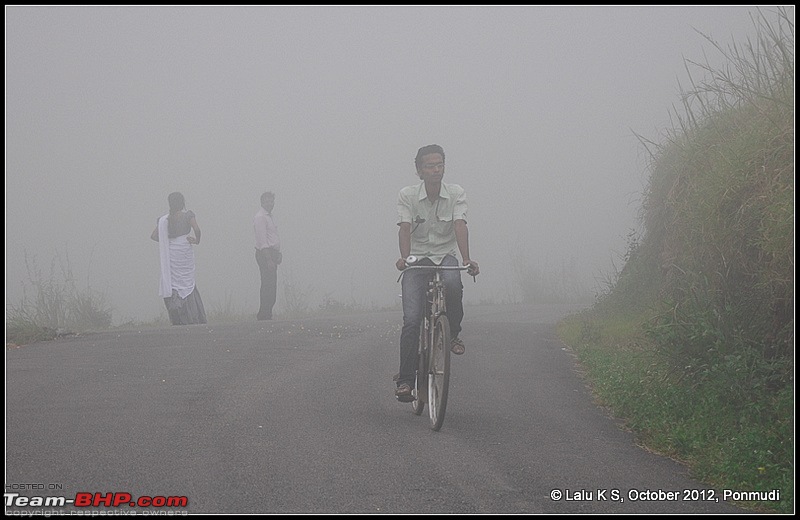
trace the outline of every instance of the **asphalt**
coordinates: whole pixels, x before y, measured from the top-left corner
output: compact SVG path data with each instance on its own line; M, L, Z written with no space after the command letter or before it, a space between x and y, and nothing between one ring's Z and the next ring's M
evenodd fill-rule
M409 404L398 403L393 396L401 318L399 311L309 319L180 326L159 329L115 331L67 337L6 350L6 491L31 499L23 506L17 499L6 513L27 514L38 509L79 510L86 514L164 513L301 514L701 514L745 512L692 478L684 465L638 447L632 434L594 402L574 355L555 337L555 323L578 307L540 305L467 307L464 327L465 355L454 356L445 423L439 432L430 430L426 414L415 416ZM167 507L130 507L140 497L182 497L186 502ZM97 505L31 505L36 497L97 500ZM121 500L123 505L107 505L109 500Z

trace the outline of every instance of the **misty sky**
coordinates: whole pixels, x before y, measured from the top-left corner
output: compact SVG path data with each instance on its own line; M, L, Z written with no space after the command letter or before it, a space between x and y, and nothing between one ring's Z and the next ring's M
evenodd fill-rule
M309 306L317 307L324 298L367 306L392 304L398 300L396 200L400 187L418 182L412 162L418 147L437 142L446 152L445 182L461 184L467 191L472 257L482 265L477 284L465 276L466 301L508 301L517 297L512 265L524 258L530 269L559 272L565 266L592 285L608 275L624 253L628 231L640 228L637 217L647 178L645 153L635 134L655 140L668 127L686 76L684 58L718 63L722 60L703 34L726 46L753 34L754 7L456 7L305 7L56 7L6 6L6 303L17 303L26 274L26 252L46 273L55 254L68 255L77 283L108 294L116 323L167 316L158 292L158 246L149 238L158 217L168 211L167 194L180 190L202 229L202 243L196 247L197 281L208 313L227 308L256 315L260 275L254 258L252 220L264 190L276 192L275 216L284 250L276 312L281 313L284 284L291 283L308 293Z

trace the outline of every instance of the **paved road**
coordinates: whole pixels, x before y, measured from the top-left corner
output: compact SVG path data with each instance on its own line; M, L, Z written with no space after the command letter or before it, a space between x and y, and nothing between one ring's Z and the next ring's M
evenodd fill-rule
M6 351L6 490L30 497L75 496L84 493L121 497L187 497L188 506L156 509L200 513L682 513L743 512L724 501L685 501L682 492L706 493L706 487L690 479L682 465L637 447L633 438L594 404L569 351L555 338L554 323L574 308L551 306L468 307L463 334L468 352L453 359L450 399L442 431L430 431L426 416L414 416L409 405L394 400L392 376L397 370L400 312L286 321L204 325L94 334L34 344ZM676 499L657 500L659 491L680 492ZM144 511L101 505L89 510ZM18 510L46 509L27 505Z

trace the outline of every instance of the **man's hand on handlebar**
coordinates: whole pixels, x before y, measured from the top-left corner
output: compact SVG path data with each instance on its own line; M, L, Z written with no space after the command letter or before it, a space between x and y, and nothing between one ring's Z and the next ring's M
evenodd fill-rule
M478 275L480 272L480 270L477 262L473 260L469 260L463 264L468 268L466 273L474 277Z
M415 255L410 255L404 258L400 258L396 263L397 270L403 271L407 267L415 264L419 259Z

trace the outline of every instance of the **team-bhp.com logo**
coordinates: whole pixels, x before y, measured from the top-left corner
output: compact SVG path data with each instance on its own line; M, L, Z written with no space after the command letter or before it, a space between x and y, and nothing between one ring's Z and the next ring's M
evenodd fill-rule
M75 497L55 496L24 496L14 492L4 492L5 507L63 507L70 506L82 508L99 507L119 508L124 506L146 508L161 508L165 507L184 508L188 506L188 498L184 496L141 496L134 498L130 493L122 492L95 493L85 492L76 493Z

